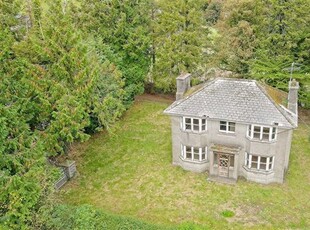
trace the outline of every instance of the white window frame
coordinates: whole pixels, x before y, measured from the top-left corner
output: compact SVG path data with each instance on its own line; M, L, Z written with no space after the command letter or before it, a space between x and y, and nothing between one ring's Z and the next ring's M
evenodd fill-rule
M180 156L183 160L187 161L196 162L203 162L207 161L208 157L207 156L207 147L198 147L188 146L181 144L181 152ZM187 149L190 148L190 152L191 156L189 157L187 157L188 150L187 152ZM198 153L198 159L195 159L195 155L197 155Z
M221 120L223 121L220 121L220 126L219 130L220 132L231 133L235 133L236 125L236 123L235 122L225 121ZM234 131L230 131L229 128L233 126L234 127ZM221 126L225 126L225 130L223 130L222 131Z
M277 127L269 126L264 126L252 124L250 125L248 125L247 130L247 134L246 134L248 138L255 140L266 141L275 141L277 138ZM254 136L255 133L259 134L259 138L255 137ZM268 135L268 139L264 138L264 134L266 134ZM255 131L255 128L259 128L259 132ZM268 129L268 133L264 132L265 129Z
M187 117L183 117L181 120L181 129L184 131L189 131L199 133L207 131L207 122L206 118L199 118ZM197 127L198 125L198 129ZM190 128L187 128L188 127Z
M262 156L254 154L250 154L246 152L245 155L245 161L244 163L246 167L250 170L256 170L268 172L273 170L274 168L275 157L273 156ZM253 156L257 157L257 161L254 162L257 163L256 169L252 167L253 159L252 161ZM261 159L263 158L266 158L266 163L262 163ZM266 169L262 169L261 165L266 165L265 168Z

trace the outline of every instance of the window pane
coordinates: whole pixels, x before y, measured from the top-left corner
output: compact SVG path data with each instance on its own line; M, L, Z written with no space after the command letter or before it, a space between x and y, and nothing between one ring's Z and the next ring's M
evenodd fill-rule
M202 119L202 123L203 125L206 124L206 119Z
M207 158L206 155L207 157L206 153L202 153L202 160L205 160Z
M273 169L272 166L272 164L274 157L270 157L269 160L269 170Z
M269 134L270 128L266 127L263 127L263 133Z
M272 131L271 139L274 140L276 135L276 128L274 127L273 126Z
M198 162L199 158L199 154L198 153L194 153L194 160L197 160Z
M254 132L256 132L260 133L261 127L259 126L254 126Z
M220 125L220 130L222 131L226 131L226 125Z
M220 125L226 125L227 122L225 121L220 121Z
M267 134L263 133L262 140L269 140L269 134Z
M263 127L263 132L262 139L265 140L269 140L269 134L270 128L266 127Z
M257 169L257 162L253 162L252 160L251 168L253 169Z
M251 134L251 125L249 125L248 128L248 135L250 138Z
M202 126L202 129L200 130L205 131L206 129L206 125L204 123Z
M229 122L229 124L228 131L233 132L235 132L235 123L233 122Z
M186 159L191 159L192 158L191 155L193 155L189 152L186 152Z
M199 153L199 148L193 148L194 153Z
M254 130L253 133L254 131L253 137L257 139L260 139L260 135L261 131L260 133L261 127L259 126L254 126Z
M267 157L261 157L260 160L261 163L266 163L267 161Z
M266 170L266 164L264 163L260 163L260 169L262 170Z
M198 126L199 122L199 119L193 119L193 124L197 124Z
M191 119L189 118L185 118L185 129L187 130L191 130Z
M252 155L252 162L257 162L258 160L258 156L256 156Z
M193 127L194 132L195 131L199 131L199 125L194 124Z

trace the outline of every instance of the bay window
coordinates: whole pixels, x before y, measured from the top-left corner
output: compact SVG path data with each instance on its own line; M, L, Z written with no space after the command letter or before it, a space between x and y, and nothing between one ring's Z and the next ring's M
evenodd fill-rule
M181 122L181 126L185 132L186 131L201 132L208 130L207 129L207 122L205 118L197 118L183 117L182 121Z
M181 158L184 160L200 162L208 160L207 159L207 147L196 147L181 145Z
M247 135L250 139L266 141L271 141L276 140L277 132L277 128L275 127L264 126L254 125L249 125L248 128Z
M245 166L249 169L259 170L264 171L269 171L273 170L274 164L274 156L268 157L256 155L245 153Z

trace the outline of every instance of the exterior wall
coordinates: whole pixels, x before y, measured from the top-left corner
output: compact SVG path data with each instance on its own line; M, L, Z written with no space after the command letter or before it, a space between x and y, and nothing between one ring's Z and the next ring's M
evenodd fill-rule
M283 170L287 171L288 169L289 163L289 159L291 147L292 138L293 134L293 130L288 130L287 133L286 151L285 158L285 163L284 161L285 169Z
M248 180L266 184L274 182L281 183L283 182L285 170L287 170L291 144L292 130L282 129L278 128L277 133L277 139L272 142L266 142L251 140L246 137L248 124L240 124L236 123L234 133L227 133L219 131L219 120L207 120L207 131L202 133L198 133L183 131L180 124L182 119L181 117L171 116L172 140L173 164L178 165L187 170L198 172L208 171L210 175L216 176L218 172L217 167L213 165L213 153L210 149L211 144L216 144L241 148L238 154L235 155L234 167L229 172L230 178L237 179L239 175L244 177ZM251 170L245 167L245 153L263 156L274 156L274 169L270 172L266 172L255 170ZM203 163L194 162L187 162L180 157L181 149L181 144L196 147L208 147L207 162Z
M173 155L172 160L174 165L178 165L187 170L195 172L205 172L209 167L209 161L201 163L199 162L189 162L180 158L181 146L181 144L185 145L189 145L195 147L203 147L207 145L207 132L205 133L200 134L185 132L182 131L180 126L181 118L182 117L171 117L172 139L172 151Z

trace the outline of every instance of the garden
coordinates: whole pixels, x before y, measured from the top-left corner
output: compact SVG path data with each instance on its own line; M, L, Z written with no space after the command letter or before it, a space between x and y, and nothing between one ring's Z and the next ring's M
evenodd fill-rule
M236 185L230 185L208 182L206 173L199 174L186 171L171 164L171 134L169 117L163 115L163 110L173 101L157 96L140 96L119 122L108 132L104 131L95 135L87 142L75 144L69 156L77 161L78 175L60 191L61 203L74 206L81 205L90 205L103 212L144 221L159 227L170 228L189 226L194 229L252 228L257 229L265 228L276 229L292 228L305 229L310 228L310 175L308 170L310 163L309 127L303 119L294 134L289 168L284 184L263 185L246 181L240 177Z

